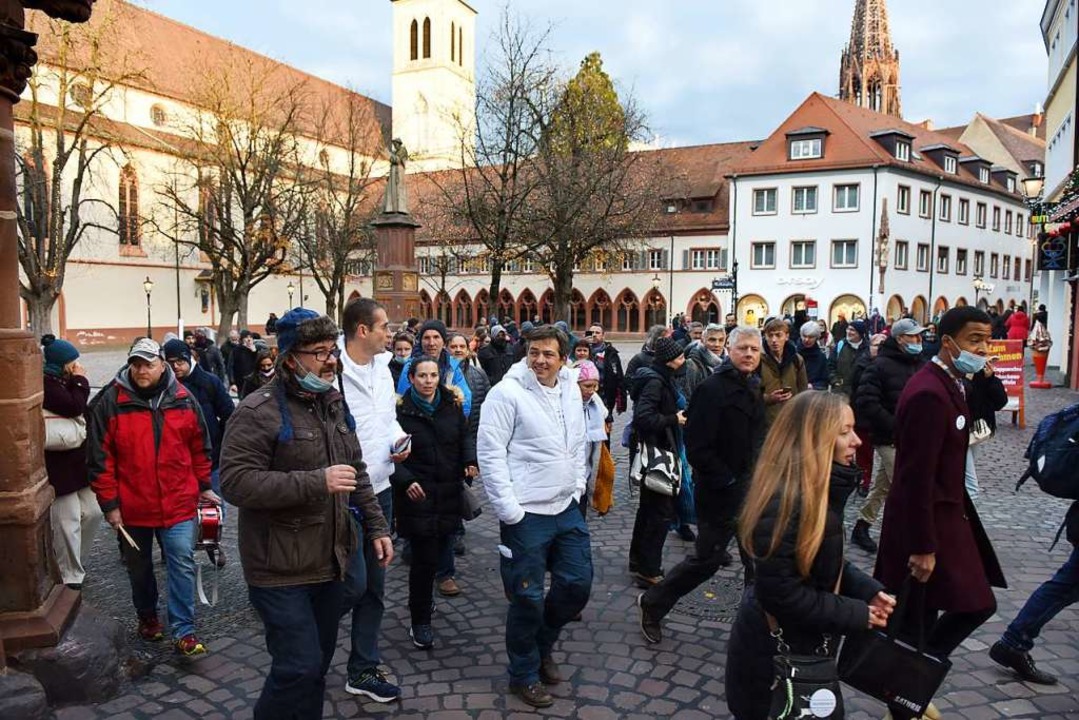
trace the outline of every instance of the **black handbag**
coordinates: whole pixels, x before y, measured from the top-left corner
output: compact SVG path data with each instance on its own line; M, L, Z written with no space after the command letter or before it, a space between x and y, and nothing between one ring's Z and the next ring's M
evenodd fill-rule
M783 633L772 615L766 614L771 633L776 642L777 652L773 658L774 674L771 704L769 715L770 720L788 720L796 718L818 718L832 720L844 720L844 707L835 658L829 654L830 635L824 635L822 645L811 655L791 653L789 647L783 639Z
M849 686L890 705L908 710L916 717L921 716L942 684L951 667L951 661L925 653L924 603L924 587L915 592L917 599L911 598L913 578L908 577L901 588L895 611L886 631L874 630L847 635L839 654L838 667L841 680ZM912 608L916 611L918 627L917 646L913 646L897 638L903 624L909 621Z
M479 517L483 512L480 502L469 487L462 487L462 495L461 516L464 521L471 521Z

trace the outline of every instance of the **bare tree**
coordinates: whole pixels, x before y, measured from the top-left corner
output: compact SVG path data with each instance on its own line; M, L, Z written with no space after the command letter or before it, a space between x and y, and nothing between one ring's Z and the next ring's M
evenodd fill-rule
M218 335L227 336L236 315L239 327L248 325L248 298L252 289L283 267L292 240L303 231L310 188L302 171L301 132L310 121L307 83L276 62L236 51L198 78L191 94L199 110L180 126L190 141L178 159L171 179L157 188L163 211L153 222L160 232L179 244L198 250L209 264L221 314Z
M106 167L114 163L118 142L103 114L104 105L115 98L117 88L133 84L144 78L136 59L106 40L113 26L113 17L106 13L90 25L76 26L37 16L31 29L41 34L43 59L28 82L29 100L17 106L17 184L21 202L17 203L18 253L22 274L19 293L28 306L30 326L38 334L52 332L51 311L64 286L68 259L91 228L115 236L119 211L94 188Z

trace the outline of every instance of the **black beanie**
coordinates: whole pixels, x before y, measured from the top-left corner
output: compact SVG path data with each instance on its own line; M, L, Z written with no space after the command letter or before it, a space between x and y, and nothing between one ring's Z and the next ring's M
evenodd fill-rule
M661 337L654 342L653 348L655 361L664 364L673 360L684 354L683 348L675 341L668 337Z
M447 339L448 333L447 326L442 321L435 319L430 319L423 323L417 335L417 341L421 340L425 332L429 330L435 330L441 335L444 341Z

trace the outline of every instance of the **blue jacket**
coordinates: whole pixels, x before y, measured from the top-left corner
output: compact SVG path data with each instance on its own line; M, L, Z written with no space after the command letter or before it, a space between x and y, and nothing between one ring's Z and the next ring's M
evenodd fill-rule
M472 401L472 391L465 377L465 373L458 360L450 356L444 348L438 359L442 384L448 385L458 389L463 395L462 409L466 418L470 416ZM409 378L409 368L415 359L423 355L422 351L417 344L417 351L404 364L397 386L398 395L404 396L412 386Z
M206 424L212 445L211 450L212 468L216 470L219 464L222 441L226 423L235 408L232 398L222 381L215 375L202 369L197 365L192 365L190 373L180 381L198 402Z

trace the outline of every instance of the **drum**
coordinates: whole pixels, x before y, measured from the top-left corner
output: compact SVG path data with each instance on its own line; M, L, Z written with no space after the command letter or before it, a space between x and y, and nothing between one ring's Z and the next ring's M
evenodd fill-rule
M197 529L196 544L197 549L215 548L219 545L221 538L221 511L220 507L212 503L200 501L197 509L196 520Z

